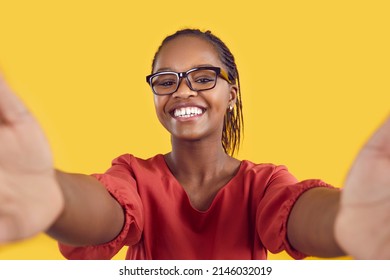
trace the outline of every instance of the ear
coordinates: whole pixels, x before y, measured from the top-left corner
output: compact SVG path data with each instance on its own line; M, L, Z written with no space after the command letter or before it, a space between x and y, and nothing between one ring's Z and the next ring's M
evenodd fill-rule
M234 107L236 103L238 91L238 86L236 85L231 85L230 88L229 105L230 106Z

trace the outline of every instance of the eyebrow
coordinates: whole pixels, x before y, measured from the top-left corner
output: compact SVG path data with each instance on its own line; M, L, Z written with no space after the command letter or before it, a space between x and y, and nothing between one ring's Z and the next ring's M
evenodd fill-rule
M201 67L218 67L220 66L216 66L209 64L200 64L198 65L192 66L191 68L186 71L196 68ZM168 71L177 72L172 69L168 67L163 67L165 68L160 68L155 71L154 73L162 72L164 71ZM184 72L186 72L185 70Z

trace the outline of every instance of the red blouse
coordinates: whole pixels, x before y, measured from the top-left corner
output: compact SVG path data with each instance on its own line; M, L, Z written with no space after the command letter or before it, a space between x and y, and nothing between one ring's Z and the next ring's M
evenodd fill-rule
M267 250L276 253L286 250L293 258L304 259L305 255L295 250L289 244L286 231L288 216L294 203L303 192L313 187L332 187L319 180L309 180L298 182L287 170L284 166L277 166L270 164L255 164L247 160L242 161L238 172L224 187L219 190L211 205L207 211L199 211L193 208L186 193L170 171L162 155L158 155L146 160L127 154L114 159L111 167L106 173L93 175L104 184L113 197L121 204L125 212L125 224L120 234L109 243L94 246L76 247L59 244L62 254L69 259L110 259L124 246L129 246L126 259L217 259L221 260L234 259L267 259Z

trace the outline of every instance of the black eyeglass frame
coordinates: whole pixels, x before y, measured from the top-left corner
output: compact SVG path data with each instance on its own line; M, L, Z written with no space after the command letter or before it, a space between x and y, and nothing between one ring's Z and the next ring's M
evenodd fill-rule
M182 79L185 78L188 86L192 91L201 91L193 89L191 83L188 78L189 74L195 71L202 70L211 70L215 72L216 74L216 79L218 76L226 80L229 84L233 84L232 83L229 78L227 73L221 68L220 67L208 66L202 66L204 67L199 67L193 68L187 71L183 72L165 71L157 72L153 74L146 76L146 82L148 83L152 90L155 95L170 95L176 92L178 89L180 85ZM155 77L160 75L164 75L165 74L171 74L176 76L178 81L177 85L175 90L170 93L160 94L156 93L154 89L153 90L152 79ZM210 88L201 90L202 91L205 90L209 90L213 89L216 85L217 81L215 81L214 85Z

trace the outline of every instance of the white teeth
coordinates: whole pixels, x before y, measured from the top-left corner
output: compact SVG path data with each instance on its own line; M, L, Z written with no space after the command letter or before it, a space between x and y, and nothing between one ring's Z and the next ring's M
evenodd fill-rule
M197 107L185 107L187 108L183 108L175 109L174 114L175 117L190 117L202 114L202 109L201 109Z

